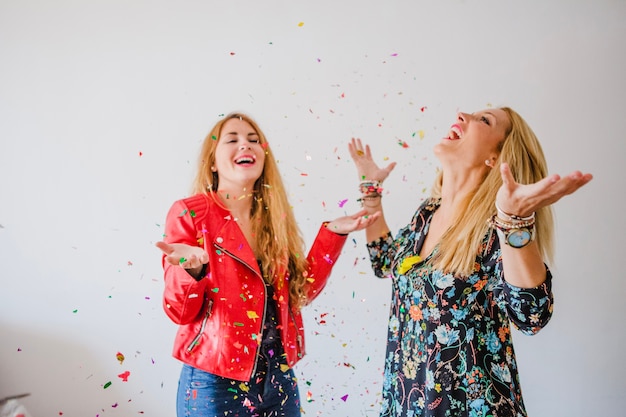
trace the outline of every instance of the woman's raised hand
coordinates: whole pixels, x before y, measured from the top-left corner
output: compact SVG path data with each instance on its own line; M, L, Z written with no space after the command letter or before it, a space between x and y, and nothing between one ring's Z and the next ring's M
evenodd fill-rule
M384 168L381 168L374 162L369 145L365 145L365 148L359 138L353 138L348 145L349 152L356 166L360 180L369 180L383 182L396 165L396 163L392 162Z
M584 174L579 171L575 171L566 176L562 177L556 174L551 175L533 184L524 185L516 183L508 165L509 164L503 163L500 168L503 183L496 195L496 202L499 208L506 213L514 214L520 216L527 216L541 208L547 206L556 202L565 196L573 193L593 179L592 175L588 173Z
M172 243L170 244L160 241L155 244L165 255L165 260L172 265L179 265L186 269L198 269L202 267L202 265L209 262L208 254L206 252L203 248L180 243Z

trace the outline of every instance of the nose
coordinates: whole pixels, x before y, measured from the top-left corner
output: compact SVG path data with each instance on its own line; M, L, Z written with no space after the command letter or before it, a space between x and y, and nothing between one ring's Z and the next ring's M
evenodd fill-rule
M462 112L458 112L457 115L457 120L463 122L467 121L468 115Z
M242 150L251 149L250 145L248 144L243 144L241 145L240 145L239 149Z

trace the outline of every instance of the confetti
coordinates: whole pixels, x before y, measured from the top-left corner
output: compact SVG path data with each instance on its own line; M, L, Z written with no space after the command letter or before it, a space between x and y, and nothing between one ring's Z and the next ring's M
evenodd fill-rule
M403 274L410 270L413 265L421 261L421 257L417 255L416 255L405 258L398 267L397 269L398 273L402 275Z
M347 203L348 199L344 199L340 201L339 202L338 204L340 208L344 208L342 207Z
M130 376L130 372L128 371L126 371L118 375L119 378L121 378L123 382L128 382L128 377Z
M119 364L123 364L124 360L125 360L125 356L120 352L117 352L116 356L117 360L121 363Z
M105 389L106 389L113 384L112 383L110 380L109 382L105 383L103 387Z
M398 144L404 148L408 148L409 146L406 142L402 140L398 140Z
M342 396L341 399L342 400L345 402L347 401L348 395L347 393L346 395Z
M303 27L304 23L305 22L299 22L298 25L299 27Z

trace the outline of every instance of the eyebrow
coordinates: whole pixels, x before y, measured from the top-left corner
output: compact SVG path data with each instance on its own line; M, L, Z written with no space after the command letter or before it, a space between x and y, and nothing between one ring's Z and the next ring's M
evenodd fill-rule
M259 136L259 134L255 132L251 132L246 135L248 136ZM239 133L234 131L233 132L229 132L223 134L225 135L236 135Z

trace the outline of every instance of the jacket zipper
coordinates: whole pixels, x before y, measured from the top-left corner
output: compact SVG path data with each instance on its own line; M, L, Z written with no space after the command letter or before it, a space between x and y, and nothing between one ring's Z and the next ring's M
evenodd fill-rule
M202 321L202 325L197 334L190 344L188 345L187 349L186 349L188 353L192 353L191 352L198 343L203 333L206 326L207 321L211 314L213 302L213 300L209 299L209 304L206 312Z
M230 252L226 250L222 247L214 243L214 246L238 261L245 265L254 272L255 276L257 276L261 281L263 285L264 291L264 298L263 311L260 332L262 337L263 324L265 323L265 319L267 302L267 292L265 289L265 282L262 277L258 274L256 270L243 260ZM251 377L256 373L257 365L257 361L256 359L259 353L261 342L257 342L254 364L252 370Z

